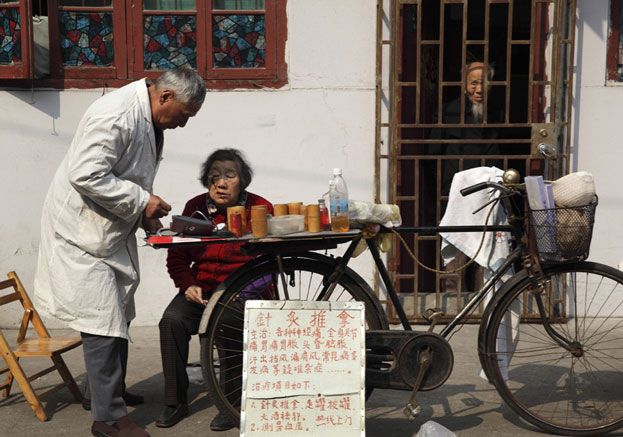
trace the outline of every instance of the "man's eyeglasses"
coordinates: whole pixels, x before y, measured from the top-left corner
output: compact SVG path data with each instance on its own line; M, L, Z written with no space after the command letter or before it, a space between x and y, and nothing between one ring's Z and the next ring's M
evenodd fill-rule
M216 185L219 180L223 179L229 182L237 178L238 174L234 171L228 171L223 174L217 173L208 175L208 181L209 181L211 185Z

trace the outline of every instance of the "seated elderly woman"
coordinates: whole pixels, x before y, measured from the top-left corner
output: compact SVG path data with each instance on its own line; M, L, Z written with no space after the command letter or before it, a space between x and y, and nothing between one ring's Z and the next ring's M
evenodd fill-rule
M189 382L186 370L191 335L197 334L202 314L210 296L228 276L252 258L240 252L240 244L209 244L211 245L174 248L169 249L167 259L168 272L179 291L167 307L159 324L162 362L165 381L165 407L156 423L157 427L172 427L188 414L187 393ZM212 153L203 164L200 181L209 191L188 200L183 211L183 216L191 216L197 211L210 218L217 224L226 222L226 209L231 206L244 205L247 211L246 217L250 217L250 210L253 205L267 205L268 212L272 214L272 205L265 199L246 190L252 179L252 169L237 149L219 149ZM238 425L219 412L210 425L212 431L226 430Z

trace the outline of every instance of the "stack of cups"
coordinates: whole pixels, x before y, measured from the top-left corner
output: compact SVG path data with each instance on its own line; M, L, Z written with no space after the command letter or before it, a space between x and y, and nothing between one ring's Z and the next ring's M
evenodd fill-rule
M274 216L276 217L286 215L288 215L288 205L286 204L275 204L274 207Z
M288 214L293 215L297 215L301 214L300 209L302 205L302 202L291 202L287 204L288 208Z
M320 221L319 204L311 204L307 206L306 210L307 224L307 230L310 232L320 232Z
M301 204L299 214L304 216L304 230L307 231L308 229L308 222L307 209L307 205Z
M264 238L267 234L267 214L268 210L266 205L255 205L251 207L251 222L252 234L254 238Z
M228 230L232 233L237 237L240 237L246 233L246 211L244 206L236 206L232 207L227 207L227 222Z

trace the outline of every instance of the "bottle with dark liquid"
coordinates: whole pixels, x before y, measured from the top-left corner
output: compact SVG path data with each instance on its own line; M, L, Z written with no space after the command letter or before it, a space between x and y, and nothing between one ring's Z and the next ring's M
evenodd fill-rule
M329 212L326 204L324 199L318 199L319 209L319 213L320 227L321 231L331 230Z

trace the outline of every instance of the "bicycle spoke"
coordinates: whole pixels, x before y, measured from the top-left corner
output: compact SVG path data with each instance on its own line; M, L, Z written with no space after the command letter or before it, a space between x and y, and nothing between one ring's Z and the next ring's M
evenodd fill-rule
M202 339L202 364L207 375L206 381L218 407L237 420L240 414L240 404L243 361L244 356L242 348L244 313L244 302L253 298L262 299L266 294L262 288L269 289L273 298L283 300L285 295L283 282L278 275L279 267L275 260L264 264L259 268L247 271L229 286L215 307L210 322L210 331ZM333 273L335 258L315 255L310 259L303 257L283 256L281 265L285 276L290 300L316 301L324 287L324 280ZM346 271L339 280L329 301L360 301L365 303L366 328L371 329L387 329L387 320L371 290L360 285L361 281L354 273Z
M240 332L243 332L243 328L236 326L223 323L221 326L226 328Z
M239 354L240 350L223 349L221 348L222 351L235 352L239 352L231 355L227 355L223 357L218 357L219 361L225 361L233 359L236 359L241 360L244 354L240 353Z
M305 300L309 300L309 294L311 289L312 283L312 281L309 281L307 287L307 291L306 295Z
M226 336L221 335L219 336L218 337L218 341L221 341L226 340L232 343L241 344L244 342L239 338L228 337ZM242 332L242 330L239 331Z
M495 350L495 354L486 353L494 384L506 402L525 419L545 430L565 435L600 434L616 429L623 423L623 401L620 395L623 389L623 274L613 269L592 263L577 263L552 268L543 280L543 284L548 284L543 291L545 308L551 329L570 343L563 347L546 330L542 323L526 323L534 320L535 305L530 296L531 284L527 279L502 299L492 315L484 351ZM503 349L504 338L497 333L505 333L517 347L507 350ZM519 317L513 309L520 307ZM503 379L507 373L509 380Z
M228 352L232 352L236 354L236 356L242 356L241 349L232 349L219 347L218 349L221 351ZM219 359L223 360L229 358L227 357L222 357Z

